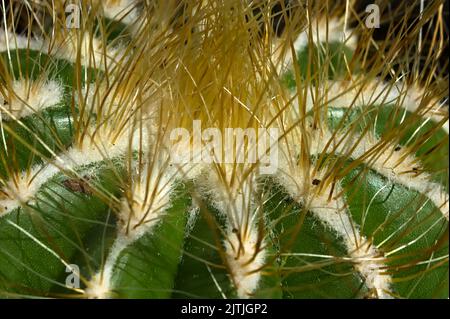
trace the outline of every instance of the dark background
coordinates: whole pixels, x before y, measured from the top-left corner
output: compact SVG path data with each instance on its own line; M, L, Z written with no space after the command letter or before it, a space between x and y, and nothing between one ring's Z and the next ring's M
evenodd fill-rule
M397 22L401 22L407 19L407 23L411 25L417 22L416 18L420 16L420 0L357 0L353 2L355 10L361 18L368 14L364 11L367 5L374 3L379 5L382 11L380 28L373 29L373 38L377 41L383 41L386 37L392 27ZM35 34L39 32L36 23L31 24L33 30L29 30L30 22L30 15L24 0L5 0L7 17L10 13L12 8L15 16L15 29L17 33L26 33L30 31ZM271 8L272 16L272 27L274 32L279 35L283 32L285 24L281 11L291 5L302 8L304 0L280 0ZM444 1L444 8L445 30L446 43L444 52L438 59L438 68L437 73L440 73L440 77L447 79L448 77L449 54L448 41L450 19L449 14L449 1ZM331 8L345 8L345 0L318 0L319 5L324 5L324 3ZM35 15L44 21L42 24L51 25L51 17L37 4ZM427 35L425 31L423 33L423 45L426 47L430 42L431 32ZM4 28L4 19L2 3L0 1L0 27ZM425 0L425 6L440 2L440 0ZM419 69L425 72L429 70L423 69L424 59L420 59ZM259 6L263 6L266 0L253 0ZM260 8L255 8L254 15L258 16L260 12ZM433 22L429 22L422 27L424 31ZM414 67L413 62L406 68L410 69ZM70 0L58 0L62 2L72 3ZM180 9L183 2L191 0L180 0ZM425 50L423 54L427 54L429 50ZM411 54L411 52L405 52L404 54ZM411 11L410 15L404 14ZM359 23L354 20L353 24ZM284 5L280 4L284 1Z

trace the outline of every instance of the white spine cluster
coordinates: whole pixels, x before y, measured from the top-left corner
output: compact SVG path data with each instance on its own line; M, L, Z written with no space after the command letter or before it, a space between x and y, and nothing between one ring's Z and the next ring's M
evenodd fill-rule
M4 119L18 119L38 112L44 109L61 103L63 96L63 92L61 86L58 82L50 80L45 82L36 81L32 82L25 80L17 80L12 83L12 88L11 92L15 93L9 97L0 97L0 110Z
M137 8L136 9L137 1L135 0L107 0L105 1L98 1L102 4L103 12L104 16L110 19L116 20L126 24L131 24L136 22L139 16Z
M205 185L201 185L212 198L214 206L226 217L227 223L227 228L224 243L226 256L231 278L236 288L238 296L242 298L249 298L257 289L261 279L261 271L265 263L266 251L264 240L258 232L258 215L254 200L256 192L256 183L255 174L250 174L246 178L244 173L241 171L242 167L234 169L232 164L222 166L224 170L217 168L217 170L208 175L208 179Z
M117 215L119 220L118 233L116 240L111 248L105 263L101 270L92 277L84 293L87 298L95 298L102 299L111 297L111 281L115 266L121 253L124 249L144 235L152 231L156 225L160 222L171 205L171 197L173 193L176 181L176 171L168 169L165 166L168 160L159 158L153 165L149 164L140 173L136 175L132 183L131 191L128 198L123 198Z

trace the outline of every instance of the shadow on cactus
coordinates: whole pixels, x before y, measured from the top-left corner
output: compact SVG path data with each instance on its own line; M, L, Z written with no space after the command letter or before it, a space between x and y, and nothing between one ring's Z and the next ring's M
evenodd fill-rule
M381 40L367 23L367 13L351 5L293 1L170 1L110 0L73 2L69 11L63 1L24 5L20 0L3 4L0 37L0 107L1 111L0 166L0 289L1 297L112 298L448 298L448 73L441 57L448 48L442 0L398 6L377 5L384 34Z

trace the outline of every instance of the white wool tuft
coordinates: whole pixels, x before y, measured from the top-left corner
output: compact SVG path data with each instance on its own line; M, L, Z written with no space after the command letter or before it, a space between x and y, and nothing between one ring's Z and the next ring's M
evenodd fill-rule
M176 178L175 171L162 168L157 165L149 169L145 170L141 181L135 181L132 186L131 199L123 199L121 209L118 216L120 223L120 231L124 236L128 236L135 240L153 228L160 220L170 206L170 202L171 196L174 190Z
M9 213L23 204L33 199L41 186L59 172L57 167L50 165L45 166L37 165L30 170L31 171L21 173L13 179L6 182L1 191L4 193L0 199L0 217Z
M39 82L31 82L24 80L13 81L12 91L15 93L9 97L0 98L0 110L4 118L8 119L12 118L17 119L36 113L46 108L59 104L63 97L63 91L59 83L51 80L43 83Z
M297 52L308 46L310 34L315 44L323 42L331 43L332 42L338 42L345 43L349 47L355 49L357 44L357 40L356 36L352 34L352 31L348 29L344 30L344 24L337 19L333 18L328 20L326 19L315 20L311 21L311 29L307 25L307 29L298 36L294 43L294 47Z
M76 61L79 51L80 57L81 65L93 67L103 70L107 68L111 68L118 61L123 57L124 51L120 48L115 48L110 46L104 47L104 42L100 39L93 37L87 33L83 34L80 41L80 46L76 33L69 33L65 39L59 43L55 51L49 53L59 58L74 62Z
M103 9L103 13L107 18L115 20L119 20L123 23L127 24L131 24L136 22L138 18L138 11L136 8L137 0L107 0L105 1L101 1Z
M107 258L102 270L94 275L87 283L87 287L84 292L85 296L90 299L107 299L112 297L111 288L111 280L114 266L119 258L121 252L132 242L129 237L122 236L121 233L115 240L115 241L110 250Z
M447 108L441 104L434 98L424 99L425 94L423 89L417 86L409 86L402 82L398 82L394 85L384 82L380 79L375 79L368 82L354 77L351 81L335 80L330 80L324 83L319 87L314 87L307 91L306 102L306 111L310 111L314 109L324 109L326 105L339 108L361 108L365 106L394 105L398 105L410 112L418 114L435 122L439 122L448 116ZM298 99L294 99L293 113L298 109ZM442 128L448 133L448 119ZM418 109L421 112L417 113Z
M322 42L340 42L353 49L355 49L357 44L357 36L349 29L344 29L344 25L336 19L331 19L327 21L326 19L311 20L311 29L308 25L305 30L299 34L293 44L296 53L306 48L310 43L310 35L311 35L313 43L318 44ZM293 58L289 49L287 52L281 52L282 49L285 49L285 43L281 43L274 48L275 56L281 56L281 60L282 60L279 71L282 72L291 66L293 62Z
M9 50L22 49L41 50L44 44L42 40L35 38L30 38L20 35L15 34L8 31L5 32L6 29L0 28L0 52L4 52Z
M245 177L241 166L234 171L233 164L227 164L222 166L224 170L224 175L222 179L217 171L210 171L204 185L200 185L203 189L204 194L211 196L213 201L213 205L226 217L228 232L224 243L227 261L232 279L237 291L238 296L242 298L249 298L257 288L261 279L261 268L264 264L266 255L263 242L259 248L257 245L258 239L258 232L255 206L253 201L256 190L256 177L253 173Z
M23 36L10 33L0 29L0 52L18 49L28 49L40 51L46 54L52 55L58 58L67 60L71 62L75 62L78 54L78 48L80 48L80 61L81 65L94 67L103 70L107 67L111 67L124 56L124 49L120 47L114 47L108 46L104 49L104 41L87 33L83 34L80 41L82 45L78 46L78 38L76 33L70 33L51 50L48 49L53 47L55 43L50 43L41 39L29 39Z
M121 252L128 246L137 240L146 233L151 232L164 215L171 204L170 200L175 186L175 170L168 169L163 168L161 163L156 163L153 168L148 167L142 173L142 179L134 181L131 194L132 198L128 200L124 198L118 213L119 225L119 233L110 251L102 270L95 274L88 283L88 287L85 291L85 295L89 298L105 299L111 297L111 280L113 271Z
M264 267L266 251L260 247L257 246L258 238L258 233L254 226L245 236L239 239L238 235L229 230L225 244L225 249L228 265L237 291L237 295L242 298L249 298L257 288L261 279L261 268Z

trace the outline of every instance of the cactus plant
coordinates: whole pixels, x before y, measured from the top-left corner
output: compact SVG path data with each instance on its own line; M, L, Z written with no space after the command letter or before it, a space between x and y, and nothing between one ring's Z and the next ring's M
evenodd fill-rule
M421 8L419 20L414 13L420 3L389 12L387 4L377 3L386 28L385 38L376 40L363 15L350 4L292 1L194 1L95 0L74 2L66 15L67 3L49 1L3 4L3 21L0 32L0 106L1 110L0 179L0 294L5 297L147 298L448 298L448 119L447 95L448 78L438 60L448 45L443 22L443 2L436 0Z

